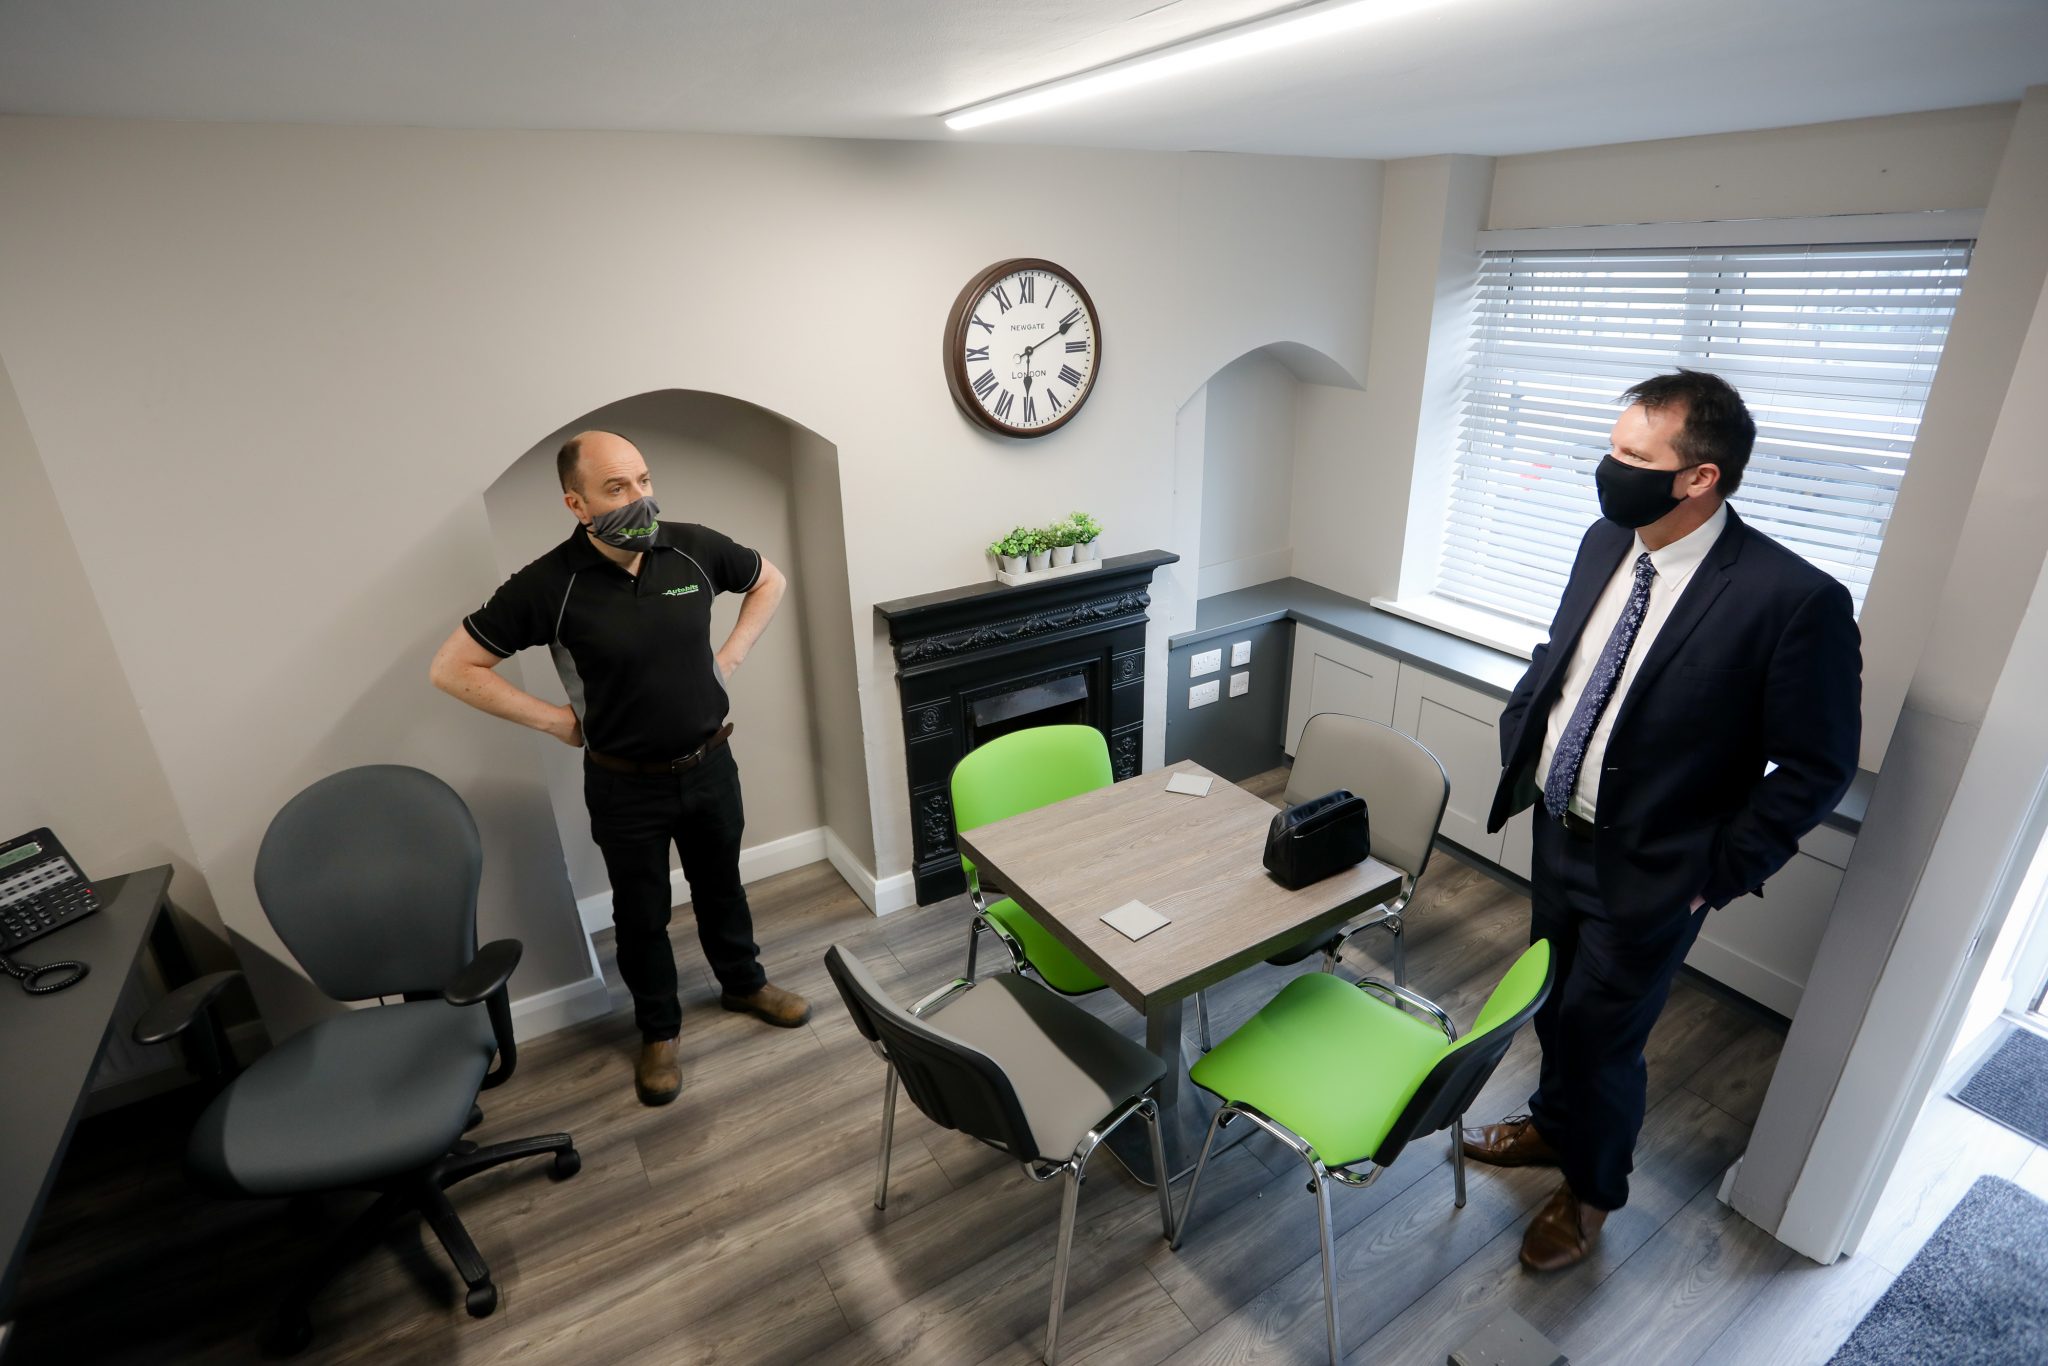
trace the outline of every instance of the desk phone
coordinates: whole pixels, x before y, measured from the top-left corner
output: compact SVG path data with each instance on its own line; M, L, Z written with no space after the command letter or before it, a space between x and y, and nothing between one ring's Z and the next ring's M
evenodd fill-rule
M97 910L100 903L87 877L48 828L41 828L0 844L0 953L6 953Z

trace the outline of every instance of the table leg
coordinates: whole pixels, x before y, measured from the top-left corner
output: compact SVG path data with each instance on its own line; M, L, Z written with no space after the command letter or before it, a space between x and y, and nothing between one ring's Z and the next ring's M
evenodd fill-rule
M1165 1073L1155 1092L1159 1103L1162 1138L1171 1181L1181 1179L1192 1170L1217 1103L1210 1095L1187 1082L1183 1035L1183 1000L1153 1006L1146 1013L1146 1046L1166 1063ZM1133 1177L1148 1186L1154 1185L1154 1173L1147 1139L1138 1121L1129 1122L1111 1135L1105 1145ZM1238 1124L1218 1135L1217 1152L1243 1139L1252 1126Z

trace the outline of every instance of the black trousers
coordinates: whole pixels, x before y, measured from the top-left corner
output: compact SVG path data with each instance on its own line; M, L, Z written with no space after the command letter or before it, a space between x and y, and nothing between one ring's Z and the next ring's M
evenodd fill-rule
M1698 933L1707 911L1689 912L1686 906L1610 907L1604 903L1596 881L1592 842L1573 836L1539 809L1535 815L1531 941L1550 939L1556 968L1552 992L1533 1020L1542 1051L1539 1087L1529 1104L1536 1130L1560 1155L1563 1174L1580 1201L1605 1211L1626 1204L1633 1150L1644 1119L1647 1078L1643 1050L1677 972Z
M668 933L672 907L668 849L672 842L680 854L703 951L724 993L750 995L765 983L738 864L745 815L736 761L728 744L715 750L699 765L681 774L627 774L585 763L585 793L593 837L605 860L611 884L619 971L634 998L636 1021L645 1040L676 1038L681 1023L676 964Z

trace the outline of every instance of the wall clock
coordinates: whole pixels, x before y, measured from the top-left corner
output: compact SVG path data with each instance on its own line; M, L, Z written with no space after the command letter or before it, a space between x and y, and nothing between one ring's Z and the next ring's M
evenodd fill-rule
M1064 268L1043 259L1015 258L993 264L972 278L953 304L944 333L944 365L950 391L963 412L977 424L1002 435L1024 438L1043 436L1070 421L1091 393L1101 367L1102 335L1088 292Z

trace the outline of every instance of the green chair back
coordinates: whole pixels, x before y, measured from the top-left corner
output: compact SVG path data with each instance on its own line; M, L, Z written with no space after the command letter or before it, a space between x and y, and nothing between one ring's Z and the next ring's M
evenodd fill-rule
M1083 792L1109 786L1115 781L1107 742L1099 730L1086 725L1051 725L1015 731L973 749L956 765L950 781L956 829L967 830L1063 800ZM972 874L974 864L963 855L962 864Z
M1382 1168L1393 1161L1408 1142L1436 1132L1461 1119L1509 1049L1518 1030L1531 1019L1552 989L1555 969L1548 939L1535 941L1517 959L1484 1004L1470 1032L1450 1047L1425 1077L1371 1158Z

